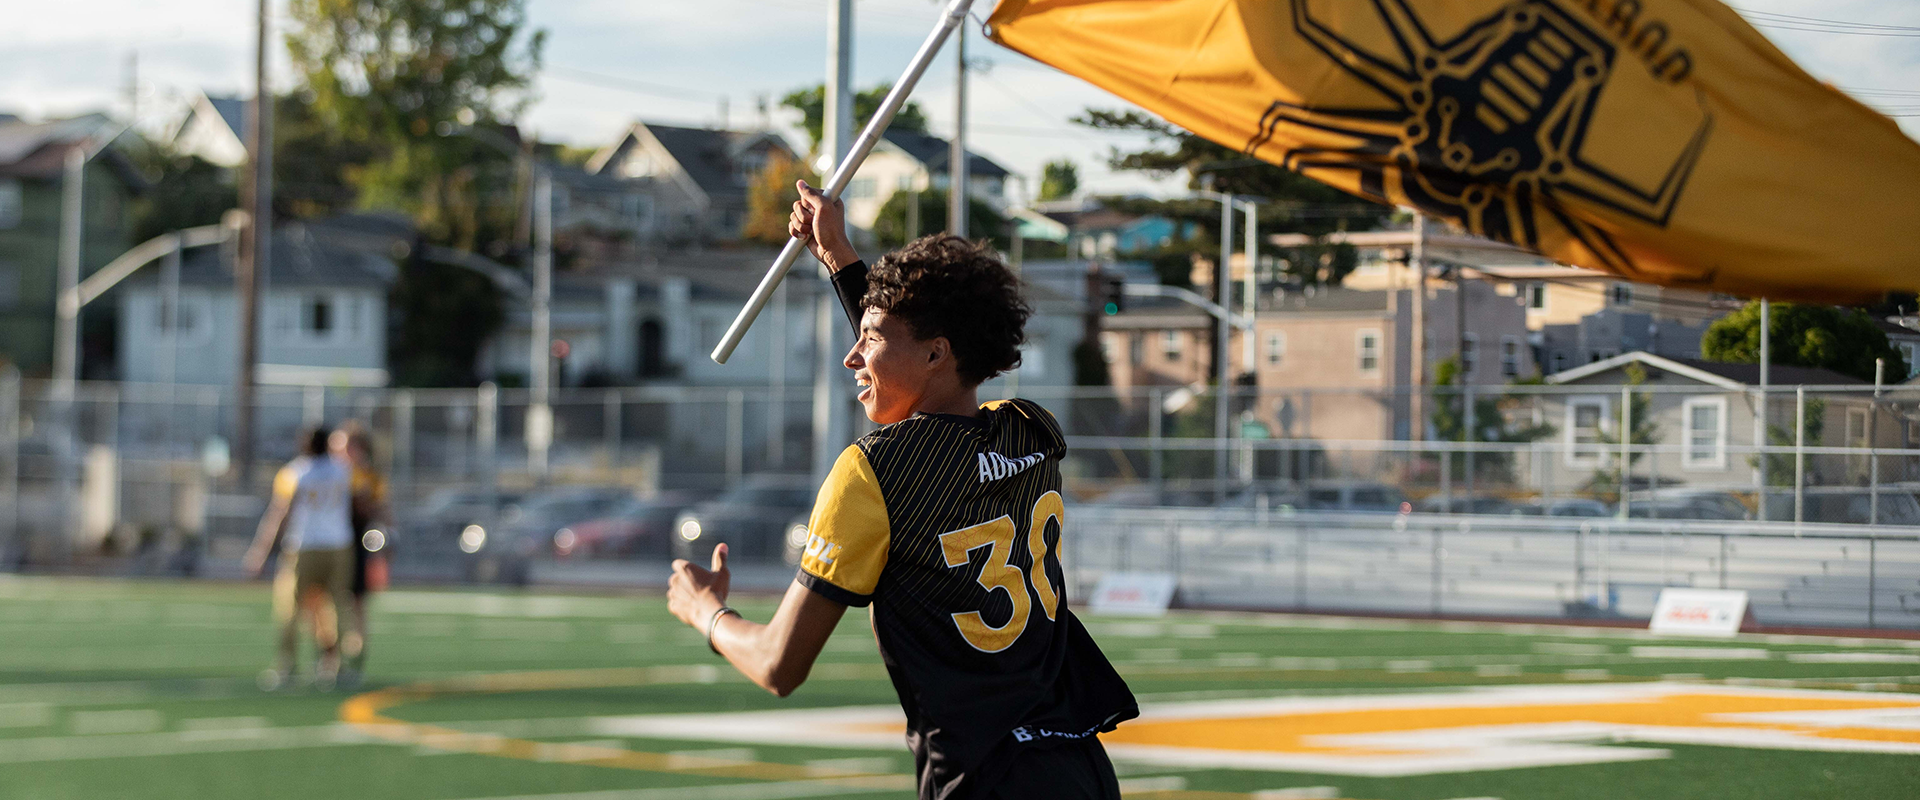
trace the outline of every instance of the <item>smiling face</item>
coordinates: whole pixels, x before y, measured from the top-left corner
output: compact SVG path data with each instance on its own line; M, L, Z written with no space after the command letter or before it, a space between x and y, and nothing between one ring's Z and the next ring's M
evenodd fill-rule
M937 337L930 340L917 340L907 322L884 312L870 309L863 314L859 337L843 362L854 374L860 401L869 419L880 424L888 424L908 418L925 403L944 366L949 373L952 369L952 359L945 339Z

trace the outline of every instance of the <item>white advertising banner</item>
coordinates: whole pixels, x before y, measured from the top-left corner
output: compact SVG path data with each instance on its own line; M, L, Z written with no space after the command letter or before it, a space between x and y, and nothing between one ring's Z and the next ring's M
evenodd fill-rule
M1654 633L1714 636L1732 636L1737 633L1745 616L1748 603L1748 593L1743 590L1728 590L1665 588L1660 593L1648 629Z
M1113 615L1160 616L1166 613L1175 591L1176 581L1174 574L1154 572L1109 572L1102 576L1089 601L1089 607L1094 614Z

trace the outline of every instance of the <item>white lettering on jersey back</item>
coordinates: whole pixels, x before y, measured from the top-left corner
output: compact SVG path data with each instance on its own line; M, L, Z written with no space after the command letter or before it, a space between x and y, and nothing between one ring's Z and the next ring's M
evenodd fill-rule
M1008 478L1040 463L1045 457L1043 453L1036 452L1018 459L1012 459L997 453L986 452L978 454L979 479L981 483Z

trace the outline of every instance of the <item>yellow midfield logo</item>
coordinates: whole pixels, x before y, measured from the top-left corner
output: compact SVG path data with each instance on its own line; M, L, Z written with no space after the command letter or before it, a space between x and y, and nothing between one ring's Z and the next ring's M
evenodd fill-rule
M1920 754L1920 695L1656 683L1573 686L1522 686L1413 694L1228 700L1145 706L1141 716L1100 737L1115 758L1166 765L1383 777L1660 759L1670 752L1645 745L1686 744L1776 749ZM596 733L762 743L897 749L904 723L897 706L598 718Z

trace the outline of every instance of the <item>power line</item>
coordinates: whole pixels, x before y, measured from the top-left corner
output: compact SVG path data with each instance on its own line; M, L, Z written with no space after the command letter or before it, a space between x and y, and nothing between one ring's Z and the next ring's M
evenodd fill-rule
M1812 28L1816 27L1834 29L1826 32L1858 32L1864 35L1920 35L1920 26L1909 26L1889 25L1878 23L1866 23L1810 17L1788 14L1745 9L1733 7L1735 11L1743 15L1783 25L1803 25Z
M676 87L564 66L548 65L546 69L562 79L577 82L678 99L709 101L725 98L723 93Z

